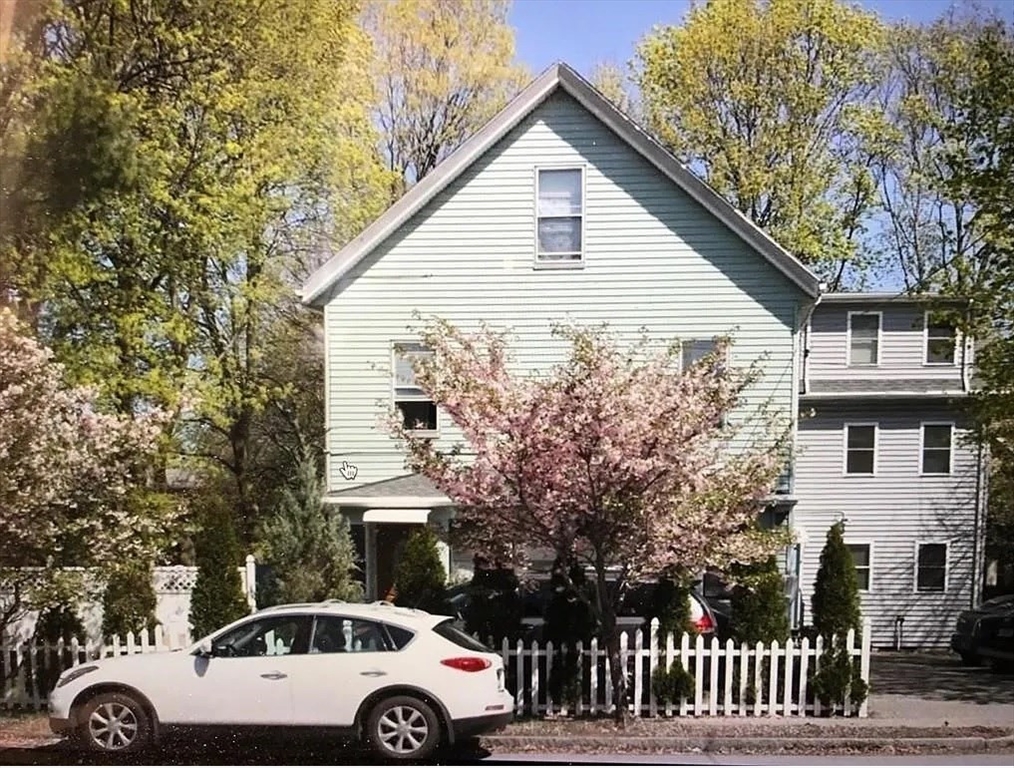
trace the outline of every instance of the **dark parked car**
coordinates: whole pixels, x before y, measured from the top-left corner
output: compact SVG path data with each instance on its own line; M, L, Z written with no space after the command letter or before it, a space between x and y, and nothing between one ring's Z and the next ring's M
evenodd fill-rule
M979 648L981 633L980 622L984 619L999 613L1004 613L1014 607L1014 593L995 597L982 603L978 608L963 611L959 615L950 645L952 651L960 656L963 664L971 666L980 664L982 654Z
M989 659L994 671L1001 671L1014 668L1014 604L1008 604L1006 608L987 615L978 620L978 625L976 649L979 656Z

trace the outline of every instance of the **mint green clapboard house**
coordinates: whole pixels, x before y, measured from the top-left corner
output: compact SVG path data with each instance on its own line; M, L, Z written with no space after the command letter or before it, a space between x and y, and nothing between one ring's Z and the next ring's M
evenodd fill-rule
M424 420L434 438L449 446L461 439L458 430L413 386L410 355L422 353L412 332L413 312L440 316L468 329L482 322L512 329L519 340L518 363L524 371L543 369L560 359L564 347L549 334L553 321L602 322L632 338L644 326L655 338L681 338L688 356L705 352L716 334L734 333L733 363L748 364L764 354L766 374L754 397L770 398L790 415L798 411L799 340L819 293L818 278L689 171L565 64L558 64L545 71L473 137L318 270L304 286L303 301L323 309L326 335L327 455L328 500L348 516L365 555L368 598L382 596L389 587L398 550L412 525L449 521L453 505L425 479L406 473L403 456L377 424L382 404L396 402L411 421ZM445 551L448 570L471 566L470 553ZM790 475L778 500L784 516L791 507Z

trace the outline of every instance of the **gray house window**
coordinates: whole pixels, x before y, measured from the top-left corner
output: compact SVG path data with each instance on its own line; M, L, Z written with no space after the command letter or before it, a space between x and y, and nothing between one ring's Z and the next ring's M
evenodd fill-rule
M947 543L922 543L917 545L917 566L916 587L918 592L943 592L946 588L947 564Z
M870 424L846 424L845 428L846 436L846 450L845 473L851 475L873 475L875 470L876 440L876 425Z
M862 591L867 591L870 589L871 577L871 544L846 544L852 555L858 584L858 588Z
M402 413L404 426L408 429L434 433L438 428L437 408L431 398L417 385L413 365L415 359L431 355L431 351L419 344L403 343L394 346L394 380L393 384L395 405Z
M923 424L922 429L922 445L921 468L922 474L935 475L946 475L951 474L953 425L949 424Z
M681 343L681 366L685 370L715 351L715 342L711 339L690 339Z
M933 319L931 313L926 313L925 326L925 363L929 365L954 365L957 351L956 339L957 335L954 324Z
M849 314L849 365L879 365L879 349L881 330L881 313L862 313L854 312Z
M537 174L537 261L545 262L560 261L578 262L582 260L584 204L583 198L584 174L581 168L569 169L538 169Z

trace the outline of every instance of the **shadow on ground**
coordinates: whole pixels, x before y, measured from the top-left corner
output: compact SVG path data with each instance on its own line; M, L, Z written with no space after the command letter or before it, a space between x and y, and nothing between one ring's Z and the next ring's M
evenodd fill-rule
M871 695L888 694L919 697L944 701L963 701L985 704L991 703L1014 704L1014 675L993 672L987 667L964 667L956 656L945 655L935 656L892 654L876 654L871 657Z
M176 739L162 743L157 749L120 756L96 755L75 749L67 742L32 748L14 748L0 749L0 765L124 765L207 765L211 766L278 765L386 765L366 751L351 744L317 739L301 739L285 741L260 739L239 741L228 738L201 742ZM440 753L424 763L428 765L460 765L477 764L491 754L476 741L470 741Z

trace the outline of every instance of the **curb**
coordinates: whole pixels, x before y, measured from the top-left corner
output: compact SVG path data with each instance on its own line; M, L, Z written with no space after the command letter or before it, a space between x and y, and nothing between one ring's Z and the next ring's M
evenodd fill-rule
M942 750L978 753L987 752L1005 752L1014 749L1014 736L993 738L977 737L927 737L911 738L809 737L792 738L780 737L662 737L584 736L577 738L570 736L503 736L491 735L483 737L483 741L491 747L516 750L522 746L570 747L591 746L599 747L608 746L636 751L657 750L692 752L719 752L729 750L760 750L768 753L814 750L822 751L833 750L881 751L889 750Z

